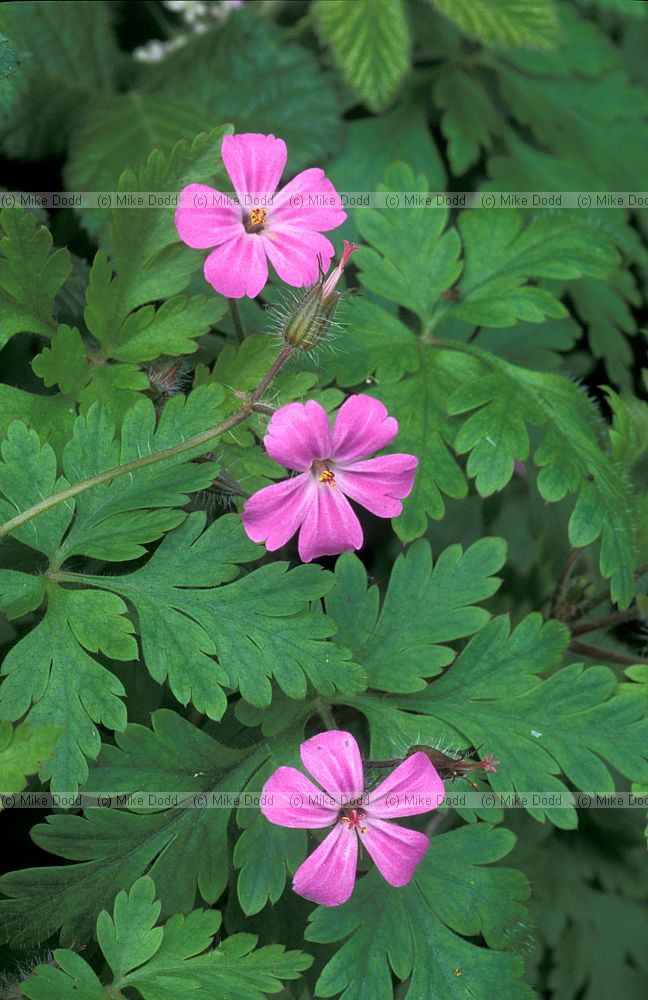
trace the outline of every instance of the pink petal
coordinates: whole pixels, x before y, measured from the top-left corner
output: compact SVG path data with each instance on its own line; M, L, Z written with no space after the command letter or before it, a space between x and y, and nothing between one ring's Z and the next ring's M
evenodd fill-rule
M285 142L273 135L253 134L225 135L222 144L222 158L237 195L245 208L247 204L246 195L262 197L273 196L286 164L287 151ZM249 207L255 207L250 203Z
M422 833L378 820L366 818L366 833L362 835L361 840L374 861L381 874L391 886L402 887L411 881L415 869L425 854L429 846L429 838Z
M321 405L314 401L309 401L305 404L297 403L287 404L276 411L271 418L264 441L264 445L269 456L275 461L289 469L304 472L311 469L313 461L326 459L330 454L331 440L328 415Z
M302 743L300 750L301 757L304 767L327 792L343 804L348 804L349 800L358 798L363 794L364 786L363 767L357 742L350 733L341 731L329 731L317 735Z
M295 226L308 230L313 230L321 232L333 229L343 224L347 217L342 207L342 201L331 181L326 176L321 168L311 168L301 172L286 185L273 199L272 220L283 225Z
M298 546L299 556L303 562L309 562L320 556L338 554L359 549L363 543L363 532L359 521L343 493L337 486L333 487L316 481L317 488L313 495L300 532Z
M340 466L368 456L381 449L391 442L398 432L398 424L395 418L389 417L386 407L379 400L364 394L350 396L343 404L337 413L333 433L333 448L332 455L336 464Z
M315 483L311 476L301 475L264 488L257 492L245 502L242 514L242 522L246 533L252 541L264 543L269 551L274 551L282 547L295 533L303 522L315 491Z
M339 806L333 802L305 776L295 768L283 766L277 769L270 777L263 787L260 809L264 816L273 824L293 828L320 828L333 825L336 821L339 811Z
M442 803L444 796L444 784L425 753L417 752L405 760L375 789L368 794L367 815L373 821L375 817L386 819L420 814L436 808Z
M327 271L335 251L330 241L320 233L281 223L275 225L271 216L269 225L262 234L263 240L267 255L280 278L288 284L298 287L315 283L320 275L320 259L322 271Z
M191 184L180 191L179 201L175 214L175 225L181 240L190 247L197 249L206 249L227 241L244 232L241 209L225 195L206 185L200 184Z
M262 242L256 234L248 234L243 230L240 235L218 247L206 258L204 266L204 278L220 293L228 298L256 297L266 284L268 276L267 264Z
M334 467L336 480L343 493L376 515L383 518L396 517L402 512L401 499L407 497L412 490L418 459L414 456L403 454L393 454L351 464L341 470Z
M293 880L293 888L296 893L321 905L328 906L337 906L347 901L352 894L355 882L357 859L357 834L348 825L340 822L298 869Z

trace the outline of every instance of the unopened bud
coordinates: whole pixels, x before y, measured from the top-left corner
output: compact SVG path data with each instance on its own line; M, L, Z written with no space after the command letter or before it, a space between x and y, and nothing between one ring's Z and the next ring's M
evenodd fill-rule
M306 290L296 304L288 317L282 332L285 342L293 347L304 351L312 348L322 341L327 334L342 294L336 288L350 254L359 248L345 240L343 253L340 262L326 278L322 274L316 283Z

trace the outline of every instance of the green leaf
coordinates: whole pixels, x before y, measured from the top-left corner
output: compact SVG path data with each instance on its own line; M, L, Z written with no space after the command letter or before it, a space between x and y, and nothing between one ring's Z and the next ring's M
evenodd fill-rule
M452 21L462 33L487 45L492 44L516 48L555 49L559 40L558 23L552 0L500 0L495 4L490 0L428 0L432 5Z
M412 87L394 109L381 115L352 120L346 124L343 150L327 164L327 173L339 192L364 192L365 199L383 180L386 169L395 161L407 163L416 175L424 172L434 190L443 190L446 182L445 168L439 152L431 137L425 112L427 94L422 87ZM345 238L359 243L354 213L350 213L344 225L336 231L336 241ZM355 204L350 201L349 208L356 208Z
M417 338L403 322L367 298L358 296L342 300L336 315L346 332L332 342L333 350L329 353L322 352L313 363L322 381L335 379L339 386L356 386L375 373L379 385L384 379L392 381L399 378L406 372L416 371L419 366L419 354ZM329 333L328 338L330 343L333 334Z
M454 740L461 745L484 746L503 762L489 778L494 791L528 793L527 810L538 820L545 815L556 825L568 828L576 826L576 810L555 807L550 803L534 804L533 791L568 793L568 786L558 776L561 772L571 784L586 792L612 792L615 784L603 760L634 781L648 778L648 762L645 749L648 726L642 694L619 688L615 676L607 667L598 666L585 669L578 663L557 671L569 638L566 627L554 620L544 624L536 613L526 617L513 632L506 617L496 618L472 638L450 669L420 693L378 700L371 695L359 695L358 705L370 720L372 731L372 755L379 758L405 752L409 745L421 743L437 746ZM546 681L534 675L553 671Z
M544 371L563 368L565 364L564 355L572 350L582 335L582 330L578 323L570 317L560 319L546 320L542 324L519 322L513 327L501 328L481 328L473 340L475 344L495 355L520 366Z
M442 67L434 85L433 96L434 102L444 110L441 125L447 144L447 153L455 174L461 175L478 160L482 152L489 152L492 146L492 137L500 133L502 125L500 117L485 88L480 85L474 77L450 63Z
M153 305L146 306L129 315L119 331L116 345L108 351L118 361L143 362L165 355L174 356L193 353L198 347L195 339L206 333L224 315L226 304L222 298L197 295L189 299L184 296L177 296L166 301L156 310Z
M168 156L156 150L137 175L129 169L119 178L118 191L123 198L135 198L132 211L115 208L109 230L112 259L99 252L92 267L86 298L85 320L89 331L99 343L105 357L123 361L145 361L163 354L187 353L196 349L195 340L223 315L227 303L219 296L172 297L185 288L202 259L179 241L173 220L173 206L148 207L146 192L177 191L188 182L223 175L224 169L218 155L223 136L232 127L224 126L196 139L194 143L179 142ZM157 311L150 302L167 300Z
M237 886L238 898L245 915L257 914L268 902L275 903L282 895L285 888L287 869L294 873L304 859L307 852L306 831L269 826L264 816L255 811L250 824L240 834L233 856L234 864L240 871ZM267 767L262 773L266 780L274 768ZM261 783L256 780L255 785L261 788Z
M10 424L6 439L0 447L0 452L3 460L0 464L0 516L7 520L46 497L59 491L67 485L66 480L58 476L56 455L49 444L41 444L37 434L16 419ZM49 554L55 550L70 522L72 515L72 506L62 504L42 514L16 530L13 535L23 543L42 553Z
M43 379L46 386L58 385L62 393L76 397L89 380L91 372L87 359L86 352L80 333L77 329L62 324L52 339L49 347L44 347L41 353L34 358L32 365L34 372Z
M392 974L400 981L410 980L409 986L397 994L407 1000L433 995L436 1000L457 1000L469 996L478 1000L532 1000L531 988L518 981L522 973L522 960L505 950L518 925L527 915L521 903L529 894L529 885L521 873L511 869L484 867L508 854L515 840L511 832L478 823L432 838L428 852L416 870L412 881L402 889L392 889L373 870L358 883L350 901L335 909L320 907L313 914L305 938L320 944L346 940L325 967L315 987L318 997L340 996L344 1000L393 1000ZM483 948L465 939L482 934L490 948Z
M560 4L559 12L564 42L561 52L512 53L485 53L483 63L493 67L499 76L502 94L514 117L531 129L538 139L552 147L564 137L566 158L583 159L583 151L573 139L586 139L596 130L613 122L638 118L645 112L648 98L644 90L632 82L623 69L617 50L600 30L580 18L573 6ZM574 128L570 130L566 123L550 120L550 116L568 108L575 112ZM597 163L596 175L600 183L604 174L607 151L603 151L602 163Z
M227 830L232 811L225 793L238 792L269 755L268 741L238 751L220 744L173 712L161 710L152 714L152 730L132 723L116 737L117 747L105 746L84 791L124 795L123 806L137 807L136 793L142 792L145 811L127 811L121 808L89 809L84 816L56 814L32 831L33 838L45 851L79 863L70 865L13 872L0 881L0 891L12 898L0 902L0 935L28 942L42 941L60 927L62 944L85 940L92 934L97 913L114 899L120 888L128 889L142 874L149 874L156 882L164 916L192 910L197 894L210 905L222 894L229 877ZM146 810L149 793L159 793L154 801L177 792L196 794L209 792L226 799L214 808L174 808Z
M343 0L316 0L312 11L318 33L331 50L346 80L371 111L380 111L389 103L410 66L411 38L403 0L358 0L352 5Z
M137 366L132 364L101 364L94 366L90 361L88 376L90 380L78 393L79 412L87 417L92 406L97 403L104 407L109 420L116 425L120 425L125 419L128 412L141 400L143 391L151 389L148 374Z
M20 617L34 610L40 606L45 596L45 582L43 578L19 571L7 569L8 570L0 570L0 608L9 620Z
M588 340L594 358L604 360L610 378L625 388L631 388L634 353L627 337L636 334L637 325L629 306L640 307L641 298L628 271L620 271L606 284L592 279L585 279L570 287L569 291L578 315L587 326Z
M464 473L452 451L457 428L447 417L447 400L457 387L476 378L478 370L473 359L467 355L443 351L431 345L420 343L418 370L411 376L396 382L383 382L371 388L371 394L382 400L390 412L399 422L397 445L399 451L416 455L419 459L413 491L405 502L402 514L393 522L396 532L403 541L410 541L426 532L428 517L442 518L445 510L442 494L459 499L467 495L467 486Z
M54 995L61 1000L107 1000L107 994L96 974L82 957L74 952L57 948L53 954L54 966L50 965L37 966L32 977L21 984L21 992L35 1000L43 1000Z
M218 424L223 394L219 386L211 385L194 390L188 397L178 396L168 401L159 418L151 401L142 399L126 414L117 439L116 430L100 403L93 405L86 416L76 418L72 439L64 447L62 463L66 478L56 479L56 456L49 445L40 446L37 436L17 421L12 424L2 450L5 464L0 466L0 492L8 499L0 501L0 512L6 519L59 491L69 483L75 483L119 465L163 450ZM136 558L145 552L142 543L154 540L183 520L183 513L168 509L185 505L189 494L210 484L217 469L212 463L193 463L189 460L214 445L209 443L96 485L74 500L57 505L16 530L13 536L48 556L58 569L70 556L82 554L115 561Z
M111 590L128 600L137 611L144 658L153 677L161 683L168 679L175 696L185 705L189 700L213 718L221 718L227 704L222 687L239 688L244 699L257 706L268 707L272 697L271 676L289 697L300 700L306 697L308 683L324 695L332 695L336 690L351 694L365 687L364 671L349 661L349 652L326 640L335 632L335 625L324 617L318 605L309 607L333 587L334 577L314 564L289 570L286 563L274 562L236 580L238 569L227 561L248 562L258 557L258 548L245 537L238 515L221 518L203 535L204 515L196 513L164 541L143 567L125 576L95 577L66 574L66 578Z
M460 300L446 303L439 316L446 314L473 324L494 327L510 326L520 319L532 322L542 322L545 316L558 317L567 315L565 308L548 290L527 284L529 278L577 278L583 275L605 278L619 260L613 245L601 233L598 240L593 240L589 226L581 224L577 218L554 215L535 215L527 227L523 229L523 219L517 211L500 208L493 210L483 209L461 213L459 224L465 256L464 270L459 284Z
M15 77L18 96L2 129L2 141L5 152L13 158L34 160L64 151L68 140L87 111L92 111L94 102L112 91L117 55L110 6L100 0L78 0L73 4L58 1L44 5L38 2L6 3L0 8L0 30L9 38L21 61L21 72Z
M575 839L549 827L534 824L518 811L510 818L519 840L511 859L526 872L535 888L530 908L535 931L549 960L547 981L557 1000L603 1000L622 986L624 996L631 1000L642 1000L648 966L643 942L648 932L648 918L642 903L646 888L645 851L636 810L607 809L589 811L587 824ZM614 850L609 850L610 838L614 839Z
M185 916L176 914L162 926L157 925L161 907L155 896L155 886L151 877L145 876L134 883L129 893L121 891L115 899L113 917L104 909L97 919L97 940L113 974L113 982L104 988L85 961L72 951L55 950L56 967L41 964L23 985L22 992L33 1000L46 1000L53 996L95 1000L121 995L124 989L133 989L145 1000L163 1000L190 992L198 996L227 996L233 986L240 1000L260 1000L267 994L281 991L284 979L295 979L312 963L309 956L297 951L286 952L283 946L275 945L255 950L256 937L249 935L229 936L215 948L210 947L221 924L220 913L212 910L196 910Z
M41 439L49 441L58 455L63 445L70 435L76 414L73 402L70 398L61 394L49 395L39 395L8 385L0 384L0 438L6 437L10 426L15 421L19 421L33 429Z
M335 640L352 649L354 658L366 668L370 688L395 692L418 691L427 687L423 678L436 675L454 659L454 652L444 643L473 634L485 625L489 618L488 612L473 605L493 595L501 582L491 575L504 565L506 545L499 539L483 538L464 552L457 544L442 551L433 568L431 551L428 541L419 541L396 560L382 608L378 610L378 590L374 585L367 590L367 574L356 555L344 554L336 564L338 583L327 599L327 611L340 627Z
M529 131L556 156L540 158L528 149L525 160L535 159L537 165L545 161L541 184L524 185L520 190L591 191L611 191L630 190L648 148L648 128L645 123L648 97L644 89L634 84L627 75L612 40L591 22L580 18L573 5L561 4L558 10L563 44L558 52L491 52L481 54L480 63L498 75L500 99L528 136ZM517 175L520 143L511 132L508 143L515 156L510 165ZM555 174L572 177L570 183L548 183ZM512 190L507 177L502 189Z
M458 453L470 452L467 467L468 474L476 477L477 488L483 496L502 488L511 476L515 457L524 460L530 447L525 422L546 425L546 433L532 457L541 470L538 478L538 488L545 501L556 502L577 491L576 505L569 521L569 539L576 548L588 545L601 538L600 565L602 575L611 581L612 599L625 608L634 596L635 527L629 487L623 474L601 449L597 436L598 412L577 387L561 376L535 372L514 366L472 348L473 352L483 360L488 373L473 381L465 380L448 401L449 412L455 414L476 410L461 427L454 441Z
M387 170L382 190L398 192L396 206L383 209L357 209L356 218L361 235L372 247L363 247L358 257L361 282L365 287L391 301L407 307L418 314L423 324L429 319L442 291L451 287L460 273L459 254L460 246L456 231L445 231L449 214L446 205L437 206L435 196L428 195L428 187L424 176L415 177L410 168L403 164L395 164Z
M307 834L305 830L285 828L270 824L258 808L249 808L249 803L260 803L264 784L278 766L290 766L302 767L299 749L307 719L319 708L317 700L308 704L297 704L280 693L274 698L271 710L259 710L241 700L235 707L236 718L245 725L254 727L260 723L263 734L271 738L272 754L254 774L245 787L237 814L237 823L241 830L233 855L234 867L240 869L236 887L238 900L243 911L247 916L259 913L269 903L277 903L284 891L288 873L293 874L305 859L307 852Z
M322 73L314 56L304 48L287 40L284 32L268 18L258 18L243 9L218 30L195 36L156 67L148 67L141 86L152 93L176 100L181 93L190 106L203 114L206 121L232 121L237 132L272 133L284 139L288 149L288 171L293 172L320 161L335 148L340 127L338 118L339 106L328 76Z
M66 249L60 249L51 254L52 238L46 227L38 225L33 214L16 207L5 207L0 214L0 225L4 234L0 242L0 350L15 333L28 332L51 336L57 328L52 316L52 308L55 297L71 272L70 255Z
M39 776L44 781L49 779L54 792L74 792L79 784L86 780L88 772L85 757L97 757L102 742L95 726L100 723L112 729L121 730L126 726L126 710L121 698L125 693L122 684L90 654L99 652L120 661L137 658L137 646L132 636L133 627L124 616L127 607L117 595L86 591L65 591L56 587L50 589L46 614L40 623L9 651L2 666L3 682L0 688L0 715L1 719L18 720L26 714L31 726L53 725L61 728L62 734L54 752Z
M59 727L45 725L33 727L24 723L13 728L8 722L0 722L0 791L4 794L10 794L22 790L27 785L27 776L39 770L52 753L61 733Z
M612 456L615 461L622 462L626 468L632 468L641 458L648 448L648 404L629 393L618 394L606 386L605 391L608 402L612 410L612 424L609 430ZM647 373L644 372L644 381Z
M467 467L468 474L475 476L475 484L481 496L489 496L508 483L513 473L515 460L526 461L529 456L530 444L526 423L540 424L545 421L542 409L534 405L534 401L521 395L502 394L502 383L497 373L480 379L478 392L471 397L471 408L481 407L462 426L455 440L455 446L458 453L470 452ZM451 413L460 412L467 395L466 385L458 388L449 400L448 407Z
M155 148L168 155L180 139L191 139L221 123L215 119L207 120L199 110L180 100L163 99L134 90L126 94L113 97L98 105L74 138L66 171L69 190L106 192L114 190L121 174L127 167L137 172L145 163ZM120 211L124 212L128 205L126 200ZM147 194L145 204L149 207Z
M538 278L571 279L587 275L604 279L618 266L617 232L597 227L595 239L591 220L581 220L578 215L536 214L525 228L519 211L503 208L466 211L459 216L458 230L446 229L449 212L444 198L430 193L424 176L416 178L405 164L393 164L387 171L381 189L393 193L385 208L358 208L355 218L362 236L371 246L363 248L357 259L362 285L383 297L418 313L425 333L450 319L488 327L507 327L519 320L542 322L546 316L565 317L568 311L551 291L535 286ZM461 273L455 297L445 294L451 290ZM463 271L458 259L463 243Z

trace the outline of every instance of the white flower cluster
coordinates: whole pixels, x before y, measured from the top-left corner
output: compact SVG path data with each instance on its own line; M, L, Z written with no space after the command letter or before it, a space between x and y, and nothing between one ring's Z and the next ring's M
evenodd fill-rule
M189 31L167 41L154 39L133 50L133 56L137 61L149 63L160 62L172 52L185 45L193 35L203 34L216 22L224 23L231 11L242 6L244 0L186 0L163 0L163 5L170 11L179 15Z

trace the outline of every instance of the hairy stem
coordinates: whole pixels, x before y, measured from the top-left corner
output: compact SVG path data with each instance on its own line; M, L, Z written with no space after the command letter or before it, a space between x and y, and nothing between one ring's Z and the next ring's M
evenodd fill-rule
M633 620L639 617L639 610L636 605L626 610L617 612L575 625L570 625L571 633L574 637L604 628L612 627L625 622Z
M261 381L256 389L253 393L251 399L251 406L254 408L270 383L283 365L294 351L293 345L287 345L282 351Z
M0 539L46 511L100 484L207 444L246 419L254 410L265 390L294 349L288 345L280 354L248 400L243 402L240 409L215 426L178 444L103 471L68 487L42 500L0 526Z
M614 652L609 650L583 643L577 640L572 640L569 645L569 649L574 652L584 655L601 662L607 661L623 665L647 664L648 660L639 656L631 656Z
M328 731L333 731L338 729L337 724L335 720L330 707L321 698L317 698L314 708Z
M229 299L230 310L237 337L241 343L246 338L246 332L241 318L237 303L235 299Z

